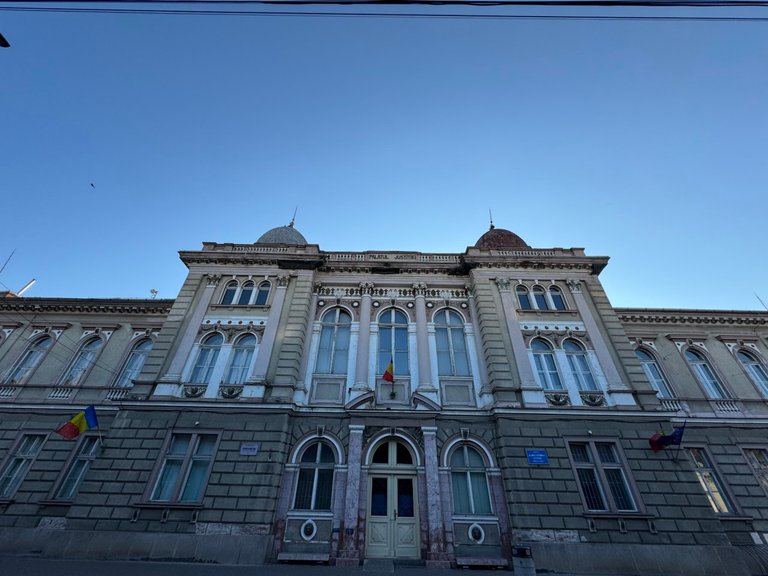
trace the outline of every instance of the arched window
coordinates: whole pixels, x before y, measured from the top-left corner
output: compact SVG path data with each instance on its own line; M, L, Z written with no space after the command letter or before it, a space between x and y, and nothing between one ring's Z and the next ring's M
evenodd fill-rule
M229 367L224 381L228 384L240 385L244 383L248 376L248 372L255 349L257 341L256 337L251 334L245 334L238 339L233 347L230 359Z
M377 447L372 456L371 460L371 464L382 464L390 466L413 466L414 462L413 457L410 451L403 442L396 440L388 440Z
M350 335L351 317L349 313L339 307L326 311L322 318L322 326L315 372L319 374L346 374L347 370Z
M529 310L533 309L528 291L528 290L525 286L521 285L517 285L516 289L516 293L520 309L525 310Z
M206 337L201 344L190 380L192 383L201 384L205 384L209 383L214 368L224 340L222 335L217 332Z
M470 371L463 319L458 313L452 310L444 309L437 312L434 319L438 366L438 373L442 376L470 376Z
M479 452L471 446L465 444L460 446L452 453L450 461L453 497L453 508L455 514L488 514L492 513L488 484L484 462Z
M6 384L20 384L26 381L40 363L42 359L53 344L53 338L49 336L45 336L34 341L24 353L6 380Z
M654 357L648 352L643 349L637 349L635 353L642 366L645 373L652 386L657 392L660 397L670 398L674 397L660 368Z
M140 373L151 349L153 345L152 339L146 338L135 344L124 364L120 373L115 382L115 387L124 388L132 387L133 381Z
M237 303L239 305L249 305L254 289L254 282L246 282L242 287L240 293Z
M226 286L221 300L221 304L226 305L233 304L238 287L238 283L234 280L229 282Z
M82 381L95 362L98 354L103 345L103 341L97 336L88 340L81 345L73 360L61 381L62 385L69 386L75 386Z
M716 377L706 358L700 353L689 348L685 353L685 357L692 370L700 384L704 389L708 397L714 399L724 399L730 396Z
M294 502L294 509L301 510L331 510L335 458L332 448L324 442L320 441L308 446L302 455L299 466L299 474L296 494Z
M379 318L378 370L378 374L383 374L390 362L394 362L394 375L409 375L408 330L408 317L401 311L393 308L383 311Z
M558 372L556 363L551 346L543 340L536 339L531 342L531 348L540 384L544 389L564 389Z
M549 306L546 298L546 294L544 288L538 285L533 287L532 291L536 303L536 307L540 310L548 310Z
M563 295L559 287L552 285L549 288L549 292L551 300L555 310L566 310L567 308Z
M598 390L595 380L591 371L588 358L584 349L581 345L571 340L566 340L563 345L573 378L575 379L580 390Z
M754 356L750 353L740 349L737 353L737 357L750 377L760 388L764 394L768 394L768 375L762 363Z
M257 293L255 301L255 305L262 306L266 304L268 300L271 285L268 281L264 281L259 284Z

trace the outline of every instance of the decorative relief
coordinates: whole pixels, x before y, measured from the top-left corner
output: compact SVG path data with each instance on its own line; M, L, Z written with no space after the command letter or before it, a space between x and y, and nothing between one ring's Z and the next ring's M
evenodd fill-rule
M214 331L219 331L224 335L227 342L231 341L241 333L248 332L255 334L260 342L263 335L264 325L256 325L251 321L244 323L240 320L238 324L222 324L220 320L215 323L204 324L198 329L198 336Z
M282 275L284 276L278 276L277 279L277 285L280 287L287 287L290 281L291 276L287 275Z
M359 284L359 295L372 295L374 290L375 286L373 282L363 282Z
M574 279L566 280L566 283L572 293L576 294L577 293L581 293L582 291L581 281Z
M217 274L208 274L206 278L206 286L209 287L217 287L220 282L221 278L221 275Z
M585 405L589 406L594 407L604 406L606 403L604 393L595 391L585 392L580 392L580 396Z
M545 397L548 403L555 406L561 407L570 405L570 399L568 394L564 392L545 392Z
M412 287L414 296L425 296L427 291L427 283L422 282L412 284Z
M365 295L369 295L380 298L411 298L417 295L418 290L423 291L424 296L428 297L445 299L446 298L462 300L468 298L468 291L464 288L452 288L444 289L428 288L425 283L420 283L425 287L416 289L412 287L406 288L387 287L389 288L377 287L372 283L365 282L356 287L330 287L319 284L315 284L315 292L318 296L333 297L338 297L338 294L343 298L358 297ZM337 290L342 290L338 293Z
M496 278L495 281L499 289L505 291L509 290L510 286L510 279L506 279Z
M236 399L242 394L244 386L240 385L232 385L230 386L223 386L219 388L219 394L222 398L227 399Z
M190 384L183 385L182 393L183 397L188 398L197 398L202 397L205 392L207 387L206 385Z
M527 347L530 347L530 341L536 337L544 337L550 340L558 348L562 346L562 341L570 337L575 338L586 344L590 342L589 337L585 330L578 330L563 328L556 326L545 326L542 328L535 328L533 329L525 327L521 331L525 339Z

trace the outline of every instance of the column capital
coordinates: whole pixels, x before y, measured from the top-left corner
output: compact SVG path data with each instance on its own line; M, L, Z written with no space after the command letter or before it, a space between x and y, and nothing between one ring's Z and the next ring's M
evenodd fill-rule
M414 291L414 295L417 296L422 296L422 297L426 295L427 288L427 284L423 282L420 282L412 284L412 287Z
M362 434L366 427L365 425L359 424L351 424L350 423L349 428L350 433L361 434Z
M436 435L438 428L439 427L435 426L429 425L431 426L421 426L422 433L426 435Z
M565 281L568 286L571 292L575 294L577 293L581 293L582 292L581 281L576 279L572 279Z
M508 291L510 288L510 282L511 282L509 278L496 278L495 281L500 291Z
M290 281L291 277L290 275L283 275L277 277L277 283L278 287L287 287Z
M218 274L207 274L206 277L207 287L217 287L222 277Z
M375 286L376 285L372 282L360 282L359 285L361 295L371 295Z

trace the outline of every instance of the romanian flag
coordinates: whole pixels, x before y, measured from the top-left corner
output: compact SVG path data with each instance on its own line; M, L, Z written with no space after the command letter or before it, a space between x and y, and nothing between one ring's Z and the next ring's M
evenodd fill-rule
M649 439L649 445L654 452L658 452L671 445L681 445L685 428L685 424L681 427L675 428L671 434L666 435L661 432L658 432Z
M394 382L394 371L393 362L391 359L388 364L382 377L383 380L389 382Z
M70 420L58 428L56 432L66 439L74 439L82 433L91 429L98 428L98 422L94 406L91 405L71 418Z

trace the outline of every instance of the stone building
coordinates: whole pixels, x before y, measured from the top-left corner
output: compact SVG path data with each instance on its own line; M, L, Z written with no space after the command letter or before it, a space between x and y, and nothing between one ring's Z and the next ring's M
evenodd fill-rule
M149 558L250 564L311 561L349 567L377 557L438 567L509 565L514 546L531 546L537 569L579 573L716 574L766 574L768 539L768 346L768 312L612 308L598 278L609 259L586 255L582 248L532 248L512 232L492 228L462 253L386 252L326 252L289 225L270 230L253 244L204 243L201 250L179 253L189 272L175 300L0 298L0 552L74 558ZM57 427L88 405L95 405L100 425L72 441L55 434ZM654 452L647 441L655 433L685 426L682 445ZM392 380L381 378L391 365Z

